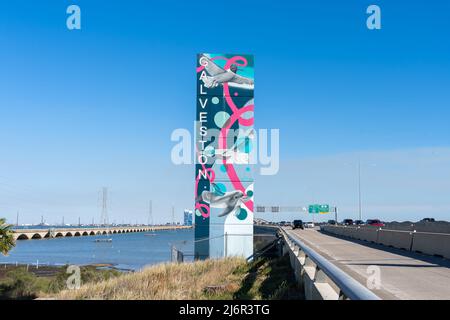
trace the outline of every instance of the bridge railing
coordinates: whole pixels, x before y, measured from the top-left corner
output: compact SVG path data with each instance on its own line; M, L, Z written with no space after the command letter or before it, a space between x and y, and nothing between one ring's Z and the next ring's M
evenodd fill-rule
M343 271L296 237L294 237L285 230L280 227L280 231L285 241L285 250L288 250L291 260L291 264L294 269L296 278L304 287L306 299L315 300L336 300L340 299L361 300L380 300L380 298L367 288Z

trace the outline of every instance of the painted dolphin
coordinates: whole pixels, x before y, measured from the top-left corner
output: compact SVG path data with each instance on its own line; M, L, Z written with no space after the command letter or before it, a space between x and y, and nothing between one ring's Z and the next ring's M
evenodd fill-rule
M214 191L203 191L201 195L201 200L210 204L211 207L216 208L224 208L223 212L218 216L220 217L225 216L231 213L236 212L236 210L241 208L242 203L248 198L242 191L238 190L223 193L223 192L219 190L215 184L212 184Z

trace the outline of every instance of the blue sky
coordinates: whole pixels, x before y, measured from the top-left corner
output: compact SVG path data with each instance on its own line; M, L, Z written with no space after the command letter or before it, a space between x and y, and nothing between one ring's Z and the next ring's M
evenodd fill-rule
M110 221L146 222L147 202L153 199L156 222L170 221L172 204L181 220L183 208L192 206L193 168L188 166L175 167L170 160L170 133L178 127L192 130L195 113L195 54L199 52L236 52L253 53L255 57L255 77L256 127L261 128L280 128L280 173L273 177L255 177L255 202L285 205L301 205L319 201L339 205L343 216L357 217L356 164L361 158L364 216L391 220L419 219L425 215L450 220L449 144L450 66L449 21L450 4L446 1L229 1L225 2L155 1L77 1L29 1L3 3L0 16L0 214L15 222L16 210L21 211L21 222L39 222L42 214L48 222L77 222L79 215L84 223L99 219L98 192L103 185L110 188ZM371 31L366 28L366 7L374 2L382 9L382 30ZM66 27L66 9L69 4L80 5L82 13L82 31L69 31ZM296 215L284 214L279 219L290 219Z

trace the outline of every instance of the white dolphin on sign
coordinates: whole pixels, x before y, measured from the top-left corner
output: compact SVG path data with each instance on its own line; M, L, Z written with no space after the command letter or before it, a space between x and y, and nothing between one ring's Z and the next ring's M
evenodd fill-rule
M218 216L220 217L225 216L231 213L237 212L237 209L240 209L243 202L249 198L241 191L237 190L223 193L213 182L212 186L214 191L203 191L200 197L202 201L209 203L210 206L214 208L224 208L223 212Z

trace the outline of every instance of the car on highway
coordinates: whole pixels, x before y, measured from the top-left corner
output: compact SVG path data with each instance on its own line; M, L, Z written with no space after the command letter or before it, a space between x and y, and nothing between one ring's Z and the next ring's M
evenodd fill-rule
M372 226L379 227L383 227L386 225L378 219L368 219L366 222L367 225Z
M336 225L337 224L335 220L328 220L328 224L331 225Z
M355 220L354 223L354 225L364 225L365 224L364 221L360 220Z
M305 225L306 228L314 228L314 226L315 226L313 222L307 222Z
M352 219L344 219L342 223L344 225L353 225L354 223Z
M292 225L292 229L301 228L299 229L304 229L304 225L302 220L293 220Z

